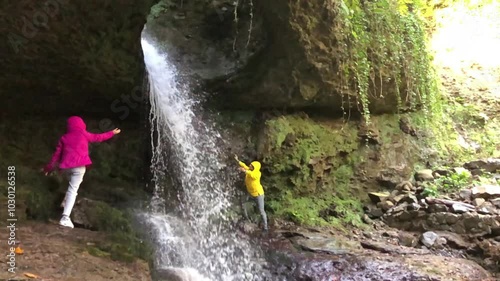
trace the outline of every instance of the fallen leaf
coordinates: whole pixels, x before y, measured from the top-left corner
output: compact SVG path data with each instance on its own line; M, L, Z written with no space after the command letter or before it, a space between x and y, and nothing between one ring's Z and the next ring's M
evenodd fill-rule
M24 275L30 278L38 278L38 276L34 274L30 273L24 273Z
M15 253L19 255L23 254L24 253L24 249L23 251L19 246L15 248Z

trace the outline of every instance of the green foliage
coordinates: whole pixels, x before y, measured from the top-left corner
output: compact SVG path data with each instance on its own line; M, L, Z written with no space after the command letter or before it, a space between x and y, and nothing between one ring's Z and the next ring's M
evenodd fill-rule
M300 225L323 226L333 226L342 229L347 226L364 227L361 217L363 211L361 202L351 193L348 199L343 199L337 195L328 196L324 198L317 196L297 197L289 191L285 191L280 199L274 199L269 202L269 207L274 214L294 222Z
M435 150L435 156L432 160L435 165L460 165L465 162L473 159L493 157L500 157L500 146L497 140L500 133L500 119L491 112L488 117L484 114L485 109L477 105L463 101L460 97L449 97L445 100L436 102L436 109L431 116L423 112L412 114L410 120L412 126L419 129L425 137L421 139L425 148Z
M369 101L373 98L386 98L385 85L392 85L399 108L409 106L413 109L420 107L427 109L438 94L435 78L426 46L427 41L422 13L425 7L420 1L402 0L397 1L391 0L370 1L347 0L339 2L337 10L338 16L335 21L335 38L339 43L339 73L347 77L342 81L355 81L358 105L368 124L370 120Z
M99 250L110 253L111 259L126 261L133 261L137 257L147 260L149 259L151 250L148 245L141 240L140 236L133 228L131 224L132 219L130 214L112 207L103 202L95 202L95 205L87 210L87 216L90 222L97 230L106 232L109 237L108 241L98 245Z
M435 184L437 185L439 189L447 193L452 192L458 191L464 188L472 182L472 179L469 173L465 172L461 172L463 173L451 173L450 175L441 177L435 180Z
M151 21L159 17L163 14L170 9L175 8L176 8L177 4L175 2L177 1L169 0L161 0L151 7L150 13L148 16L148 21Z
M54 216L55 212L53 208L46 208L49 206L54 205L55 201L53 195L49 193L45 190L33 190L27 194L26 203L28 207L27 212L29 218L37 220L47 221Z
M87 252L91 255L98 257L107 257L111 255L107 252L103 251L102 250L98 248L93 246L89 246L88 248L87 246Z
M351 125L343 127L314 122L306 116L290 115L271 119L266 122L266 138L260 152L263 159L263 170L273 176L263 178L263 183L269 191L269 205L271 210L275 215L289 219L299 224L308 225L332 225L340 228L349 225L360 226L362 210L360 200L350 183L354 167L362 161L359 151L359 143L356 128Z
M284 193L280 200L272 200L268 203L270 208L275 214L275 215L283 217L296 223L302 225L317 225L321 226L327 224L327 221L320 217L319 211L324 208L328 207L324 200L319 200L309 197L299 197L295 198L290 191Z
M470 174L465 172L458 173L454 172L446 176L442 176L433 181L429 183L425 183L425 187L423 193L424 196L436 197L440 194L446 194L456 192L461 190L465 188L474 182Z
M422 193L423 196L430 197L437 197L439 194L439 192L436 185L430 185L425 187Z

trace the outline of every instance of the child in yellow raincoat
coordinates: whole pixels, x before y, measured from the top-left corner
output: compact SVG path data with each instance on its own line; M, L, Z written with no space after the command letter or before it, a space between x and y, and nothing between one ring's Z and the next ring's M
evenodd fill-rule
M266 232L268 231L267 216L264 207L264 191L262 186L260 182L261 174L260 170L261 166L261 162L255 161L251 162L250 166L248 166L244 163L239 160L237 155L235 155L235 158L238 162L240 166L240 170L246 174L245 179L245 184L248 192L252 199L256 201L259 210L263 221L264 227L264 231ZM243 209L246 217L248 218L247 210L246 209L245 204L243 204ZM249 199L247 195L247 201Z

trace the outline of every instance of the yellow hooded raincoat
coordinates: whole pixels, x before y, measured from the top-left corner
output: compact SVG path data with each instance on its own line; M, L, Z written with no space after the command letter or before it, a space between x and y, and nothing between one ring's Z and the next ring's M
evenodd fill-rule
M244 162L239 161L239 165L246 170L245 184L247 188L247 190L252 197L256 197L264 194L264 191L262 186L260 182L261 174L260 170L261 166L261 163L257 161L251 162L251 164L254 168L252 172L249 168Z

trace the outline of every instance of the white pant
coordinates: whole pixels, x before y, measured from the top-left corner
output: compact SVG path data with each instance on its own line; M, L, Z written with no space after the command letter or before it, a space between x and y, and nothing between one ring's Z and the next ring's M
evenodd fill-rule
M81 166L83 167L78 167L69 169L65 171L69 180L69 184L64 201L64 207L63 216L70 216L72 210L74 205L79 187L83 180L84 175L86 171L86 166Z

